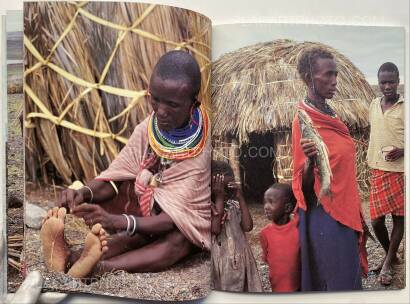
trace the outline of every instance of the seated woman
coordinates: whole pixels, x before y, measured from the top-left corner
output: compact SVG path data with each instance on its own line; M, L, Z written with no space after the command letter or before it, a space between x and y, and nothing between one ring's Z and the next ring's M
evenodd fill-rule
M153 113L136 127L127 144L106 170L86 185L78 190L68 189L62 192L59 207L50 210L41 230L44 257L48 267L54 271L65 272L74 277L84 277L95 271L102 272L120 269L130 272L151 272L160 271L171 266L198 248L210 250L210 142L208 138L208 116L196 98L200 90L201 75L199 67L195 59L184 51L171 51L161 57L155 67L151 76L149 90ZM67 207L73 214L84 219L91 228L82 253L70 252L64 240L64 219Z

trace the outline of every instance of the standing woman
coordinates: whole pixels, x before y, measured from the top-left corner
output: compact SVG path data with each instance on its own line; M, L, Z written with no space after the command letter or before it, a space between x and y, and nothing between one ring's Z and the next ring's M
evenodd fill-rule
M318 153L316 145L312 140L301 137L298 115L294 118L292 130L293 165L293 181L292 185L299 210L300 221L299 226L301 253L301 291L323 291L356 290L362 289L361 276L367 272L367 264L363 233L360 200L356 180L355 157L355 148L347 127L340 119L326 101L335 95L338 74L335 60L331 53L321 48L313 48L304 52L300 57L297 68L302 79L307 86L307 97L297 105L297 109L303 109L310 117L328 150L329 162L333 176L330 185L331 195L319 197L320 189L319 173L315 164Z

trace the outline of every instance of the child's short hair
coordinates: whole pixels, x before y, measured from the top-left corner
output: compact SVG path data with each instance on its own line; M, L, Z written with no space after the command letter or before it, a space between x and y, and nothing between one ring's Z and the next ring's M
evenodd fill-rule
M286 202L291 204L292 210L294 209L297 201L293 193L292 186L288 184L284 183L275 183L269 187L269 189L273 189L281 191L284 196Z
M390 62L384 62L380 67L377 74L378 77L380 73L385 71L389 72L393 72L396 73L397 77L399 77L399 71L397 67L394 63Z
M225 176L234 177L233 169L231 167L227 162L216 160L212 160L211 169L212 175L217 174L221 174Z

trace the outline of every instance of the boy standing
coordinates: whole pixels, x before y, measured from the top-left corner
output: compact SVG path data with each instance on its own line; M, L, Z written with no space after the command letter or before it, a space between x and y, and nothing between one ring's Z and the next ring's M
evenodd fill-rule
M273 222L263 228L260 234L260 241L262 249L262 258L269 266L269 278L273 292L292 292L300 290L300 250L298 228L298 221L296 217L290 218L296 204L296 199L293 194L292 189L290 185L277 183L272 185L264 194L264 208L266 217Z
M369 116L371 130L367 157L369 166L371 168L370 213L373 228L377 238L383 247L386 253L384 260L375 270L380 271L379 282L383 285L390 285L393 277L393 264L398 262L397 252L404 233L404 113L404 98L397 93L399 82L399 72L397 66L387 61L378 69L378 81L380 90L383 96L373 100L369 109ZM392 214L393 226L390 240L384 219L386 214Z

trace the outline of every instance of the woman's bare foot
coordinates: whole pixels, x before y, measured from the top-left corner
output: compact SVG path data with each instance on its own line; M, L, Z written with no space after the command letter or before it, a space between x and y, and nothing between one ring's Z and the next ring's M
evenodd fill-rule
M75 278L83 278L90 274L97 263L100 259L103 253L108 250L107 243L107 235L105 231L100 224L95 224L91 229L91 230L86 237L83 251L80 257L74 264L68 272L67 274Z
M66 213L66 208L61 208L55 207L47 212L47 217L43 221L41 230L40 235L41 240L44 259L48 269L53 270L57 272L65 272L66 265L69 254L69 250L64 238L64 220Z

